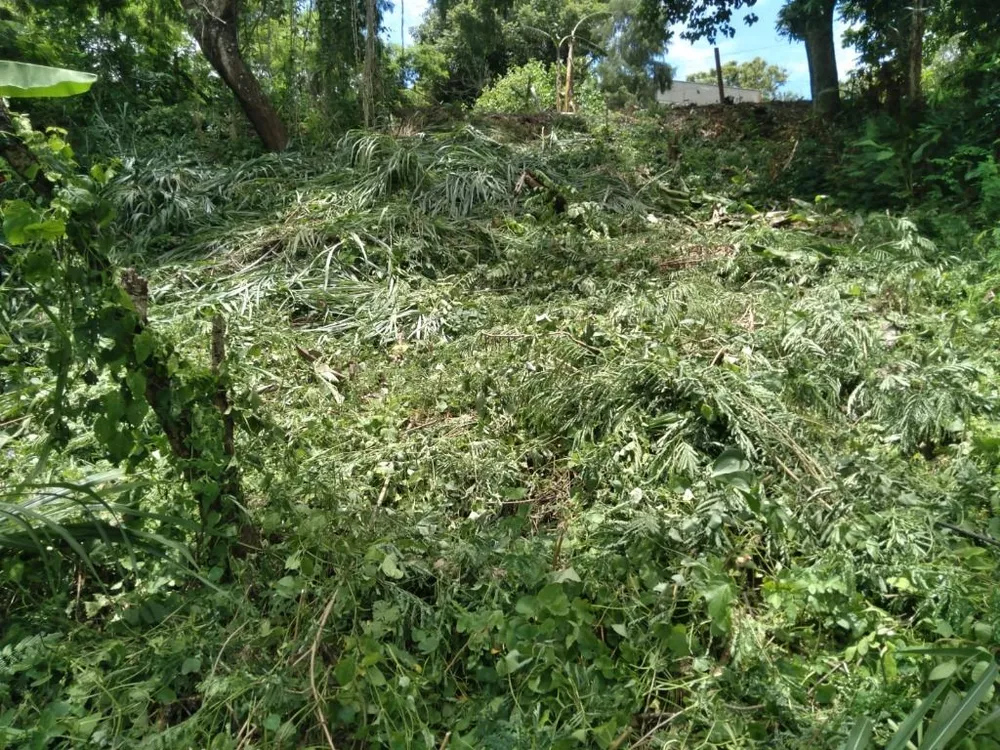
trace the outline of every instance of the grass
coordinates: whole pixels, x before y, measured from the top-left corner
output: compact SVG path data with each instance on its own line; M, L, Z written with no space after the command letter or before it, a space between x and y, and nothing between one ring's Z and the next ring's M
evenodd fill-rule
M412 747L417 748L838 747L866 715L882 743L942 678L952 681L942 694L985 693L979 682L1000 628L995 585L997 480L995 251L940 251L910 219L850 213L822 201L751 208L738 185L733 198L705 196L695 175L648 165L635 125L613 140L576 132L508 142L503 133L472 129L410 138L351 134L331 156L264 160L228 169L134 165L119 178L120 231L153 289L152 318L192 360L207 363L210 312L224 311L238 416L238 454L262 548L239 562L231 584L193 575L184 554L194 537L170 518L195 518L191 502L155 458L138 467L129 499L159 517L138 519L135 552L89 540L85 555L46 555L46 578L38 579L31 544L3 555L4 634L0 639L0 747ZM42 370L4 395L3 472L27 478L43 427L30 401L50 387ZM51 461L57 482L79 482L104 468L94 445L83 436ZM545 178L542 188L514 191L525 170ZM76 382L74 399L102 389ZM990 724L975 737L990 748Z

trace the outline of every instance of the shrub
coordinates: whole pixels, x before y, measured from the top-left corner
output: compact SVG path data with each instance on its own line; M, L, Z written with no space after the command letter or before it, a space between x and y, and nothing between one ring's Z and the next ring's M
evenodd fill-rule
M481 94L474 105L474 111L478 113L536 113L554 110L556 101L556 72L553 66L547 66L535 59L524 65L511 68L504 76L498 79ZM585 114L596 114L604 110L603 99L591 79L585 78L575 80L574 100L578 112ZM565 86L565 79L560 76L560 85Z

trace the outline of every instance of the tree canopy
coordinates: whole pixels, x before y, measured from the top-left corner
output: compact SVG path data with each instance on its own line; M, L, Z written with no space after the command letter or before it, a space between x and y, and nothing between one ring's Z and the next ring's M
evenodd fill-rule
M768 64L762 57L756 57L752 60L741 63L729 60L721 67L724 85L736 87L761 90L767 99L775 99L779 89L788 81L788 71L778 66ZM694 82L707 83L716 83L717 75L715 70L699 72L689 75L687 80Z

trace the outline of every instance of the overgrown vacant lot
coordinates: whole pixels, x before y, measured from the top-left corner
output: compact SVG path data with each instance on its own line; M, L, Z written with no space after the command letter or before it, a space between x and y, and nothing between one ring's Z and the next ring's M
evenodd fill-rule
M779 185L800 164L747 143L724 153L701 133L696 153L713 164L650 163L658 145L625 125L613 136L549 129L513 140L486 127L410 137L349 134L330 155L265 157L231 168L129 163L108 187L119 212L116 253L150 281L149 323L179 342L175 356L208 371L212 317L225 317L228 371L246 508L260 535L228 572L203 562L192 494L169 469L167 442L122 474L111 471L95 435L126 419L108 377L70 379L69 403L104 403L108 426L91 432L80 416L71 440L50 457L64 482L0 506L0 541L21 551L3 556L4 631L0 662L0 747L412 747L417 748L838 747L866 716L884 744L909 714L926 738L991 747L990 705L1000 607L997 597L997 353L1000 273L988 239L932 243L918 222L899 216L847 212L828 198L757 209L747 201L758 176ZM32 407L59 387L41 349L29 350L21 378L0 395L5 434L0 472L28 485L48 431ZM127 518L126 545L100 539L93 521ZM726 173L726 158L757 170Z

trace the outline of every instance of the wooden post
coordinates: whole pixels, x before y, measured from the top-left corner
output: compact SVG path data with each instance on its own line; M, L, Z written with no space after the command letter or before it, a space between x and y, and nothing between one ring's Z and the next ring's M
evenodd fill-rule
M720 104L725 104L725 96L723 79L721 61L720 52L718 47L715 47L714 50L719 98Z

